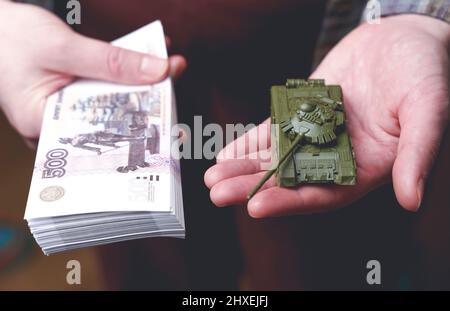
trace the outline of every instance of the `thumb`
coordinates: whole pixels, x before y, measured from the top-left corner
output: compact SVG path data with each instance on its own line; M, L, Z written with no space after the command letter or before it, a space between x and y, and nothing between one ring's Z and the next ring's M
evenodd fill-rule
M120 48L99 40L88 38L78 34L70 35L70 40L64 40L58 50L61 52L53 56L52 61L47 62L51 68L49 69L76 76L126 84L144 84L157 82L162 80L168 76L169 72L169 65L168 60Z
M448 92L446 83L442 80L440 88L435 84L431 90L422 90L418 89L415 96L411 94L410 100L406 101L400 106L399 113L399 119L401 131L396 160L393 167L393 181L395 193L400 204L406 209L410 211L417 211L420 206L423 197L426 178L430 170L435 157L438 152L440 143L444 130L449 118L448 113Z

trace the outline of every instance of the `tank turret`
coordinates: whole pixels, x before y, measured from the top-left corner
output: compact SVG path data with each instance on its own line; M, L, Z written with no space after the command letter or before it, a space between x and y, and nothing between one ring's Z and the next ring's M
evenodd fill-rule
M341 87L337 85L326 85L324 80L314 80L288 79L285 86L272 86L271 91L271 116L272 126L271 130L272 162L276 166L269 170L248 196L249 200L272 175L276 174L277 185L283 187L290 187L305 183L351 185L356 184L356 166L352 143L345 126L345 114Z

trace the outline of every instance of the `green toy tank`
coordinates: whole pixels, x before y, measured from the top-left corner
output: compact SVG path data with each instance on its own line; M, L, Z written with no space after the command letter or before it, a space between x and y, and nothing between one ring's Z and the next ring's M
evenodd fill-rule
M286 187L295 186L304 183L320 183L346 185L354 185L356 181L356 169L355 158L350 138L345 127L345 114L341 87L337 85L325 85L324 80L312 80L288 79L285 86L272 86L271 91L271 116L273 125L271 130L272 160L276 167L268 171L248 197L250 199L269 178L276 172L277 186Z

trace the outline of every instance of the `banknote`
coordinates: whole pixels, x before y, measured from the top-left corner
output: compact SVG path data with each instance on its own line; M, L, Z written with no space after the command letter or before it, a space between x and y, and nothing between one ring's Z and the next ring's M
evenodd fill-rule
M33 173L25 215L32 232L46 254L69 249L149 236L165 236L184 237L184 222L179 161L173 155L172 147L177 138L171 134L176 121L176 108L172 82L169 78L164 81L151 85L130 86L91 80L79 80L60 90L48 98ZM112 43L117 46L167 59L164 32L160 22L156 21Z

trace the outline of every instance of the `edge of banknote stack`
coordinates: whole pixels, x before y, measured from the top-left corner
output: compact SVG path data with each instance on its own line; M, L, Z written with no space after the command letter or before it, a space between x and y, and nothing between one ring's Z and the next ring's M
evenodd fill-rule
M157 84L140 86L129 86L89 80L79 80L50 96L47 103L25 215L32 234L45 254L133 239L159 236L185 238L185 228L183 208L179 157L174 157L172 147L178 137L172 135L172 128L177 122L175 100L171 78ZM167 59L164 33L160 21L156 21L112 42L117 46Z

